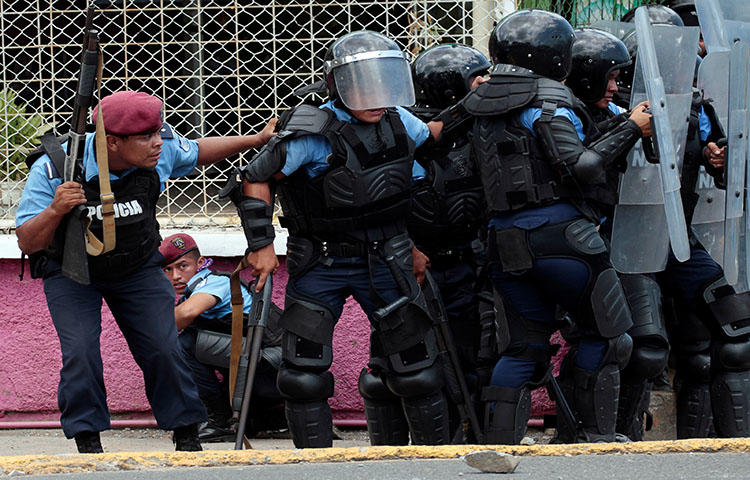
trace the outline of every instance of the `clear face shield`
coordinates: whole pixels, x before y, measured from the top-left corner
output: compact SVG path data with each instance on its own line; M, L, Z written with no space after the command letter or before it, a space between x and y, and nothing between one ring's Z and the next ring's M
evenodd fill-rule
M404 52L393 50L384 50L359 53L338 58L326 63L325 68L327 72L333 71L337 91L345 106L352 110L364 110L400 106L407 106L415 104L415 97L410 67Z

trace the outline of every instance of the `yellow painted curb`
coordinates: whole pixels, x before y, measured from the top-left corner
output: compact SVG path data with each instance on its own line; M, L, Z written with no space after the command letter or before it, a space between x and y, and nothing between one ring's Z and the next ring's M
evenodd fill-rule
M524 456L559 456L621 454L708 453L720 452L727 453L750 452L750 438L737 439L694 439L688 440L621 443L517 446L495 445L404 446L400 447L385 446L292 450L262 450L183 452L150 452L55 455L33 455L0 457L0 473L8 474L14 470L28 474L44 474L104 471L161 469L180 467L202 467L339 462L408 459L444 459L457 458L473 451L490 450Z

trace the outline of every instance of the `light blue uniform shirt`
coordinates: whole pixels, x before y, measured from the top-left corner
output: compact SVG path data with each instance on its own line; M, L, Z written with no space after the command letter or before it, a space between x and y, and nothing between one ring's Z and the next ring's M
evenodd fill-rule
M223 275L213 274L209 269L205 269L198 272L188 283L184 293L186 299L196 293L206 293L212 295L218 300L216 305L203 312L200 316L209 319L220 319L232 314L231 299L230 278ZM243 303L243 312L248 315L252 301L252 296L244 286L242 287Z
M57 187L63 183L62 177L49 178L54 170L50 158L46 155L42 155L31 167L16 215L16 223L17 227L40 213L51 204ZM166 179L182 177L190 173L196 166L198 158L198 146L197 142L179 136L172 130L174 138L163 140L161 155L155 168L159 175L163 192ZM98 168L95 157L94 132L86 135L83 164L86 182L98 176ZM133 172L135 167L121 172L119 176L110 172L110 181L114 183ZM66 144L63 144L63 150L66 150Z
M320 135L308 135L286 142L286 159L285 164L281 171L284 175L289 176L303 166L311 178L319 175L328 168L327 158L332 152L331 145L325 137ZM431 134L426 124L402 107L395 107L404 126L407 134L415 143L417 147L423 144ZM351 114L344 110L335 106L333 101L328 101L319 108L327 108L333 111L338 120L350 123L359 122ZM425 171L417 162L413 162L413 179L418 180L425 177Z
M581 141L585 140L582 124L580 120L573 110L567 107L558 107L553 116L561 116L569 119L575 128L577 134ZM540 108L528 108L521 113L520 118L523 125L536 137L536 133L533 126L535 121L541 117L542 109Z
M627 110L619 106L612 102L609 102L608 107L608 109L614 113L615 115L620 114L626 112Z
M705 142L708 138L712 131L712 127L711 122L702 105L698 111L699 121L699 130L701 141Z

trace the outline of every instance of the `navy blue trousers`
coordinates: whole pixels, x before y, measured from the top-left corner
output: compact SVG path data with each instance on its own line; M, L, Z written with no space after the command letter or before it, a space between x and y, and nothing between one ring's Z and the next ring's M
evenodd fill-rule
M174 315L174 290L162 272L159 263L161 257L157 252L142 268L131 274L113 281L96 281L86 286L77 283L62 275L59 264L49 261L44 279L44 288L50 313L60 341L62 356L58 397L62 427L67 439L82 431L99 432L110 428L110 418L106 400L100 344L102 300L105 300L126 340L133 357L143 373L146 393L159 427L168 430L206 420L206 413L178 341Z
M358 257L330 257L332 261L331 266L319 264L299 278L290 278L288 288L293 297L297 294L315 300L320 304L327 306L333 314L334 319L338 319L342 313L344 304L347 298L351 296L358 302L369 318L375 309L381 306L377 299L373 299L370 290L370 280L367 259ZM377 295L386 303L395 301L401 294L389 269L383 261L379 261L377 267L373 273L373 283Z

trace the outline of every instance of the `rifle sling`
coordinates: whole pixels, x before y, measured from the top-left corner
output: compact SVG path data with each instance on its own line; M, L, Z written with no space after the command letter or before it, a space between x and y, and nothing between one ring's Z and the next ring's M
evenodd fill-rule
M246 256L241 261L233 272L230 277L231 304L232 310L231 341L230 358L229 381L229 390L234 396L238 371L242 350L244 303L240 278L240 272L249 266Z
M115 247L116 239L115 233L114 198L111 188L109 174L108 157L106 141L106 133L104 128L102 108L98 108L97 115L95 140L101 207L102 205L102 242L86 227L86 250L89 255L96 256L112 251ZM101 81L103 70L103 62L102 55L100 51L97 72L97 96L101 99Z

